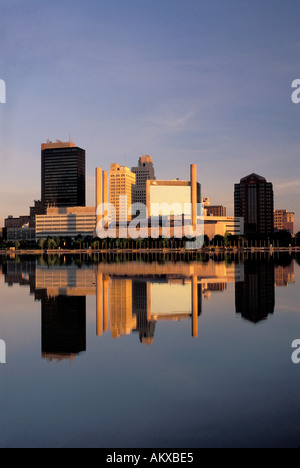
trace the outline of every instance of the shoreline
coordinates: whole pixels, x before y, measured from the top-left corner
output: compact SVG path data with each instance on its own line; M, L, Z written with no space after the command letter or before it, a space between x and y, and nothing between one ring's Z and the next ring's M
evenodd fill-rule
M66 255L71 255L114 254L179 254L183 255L194 254L207 254L226 253L230 254L249 253L267 253L271 254L276 253L300 253L300 247L262 248L233 248L214 247L210 248L204 248L196 250L176 249L130 249L84 249L70 250L66 249L44 250L0 250L0 256L31 255L35 256L40 255L53 255L57 256Z

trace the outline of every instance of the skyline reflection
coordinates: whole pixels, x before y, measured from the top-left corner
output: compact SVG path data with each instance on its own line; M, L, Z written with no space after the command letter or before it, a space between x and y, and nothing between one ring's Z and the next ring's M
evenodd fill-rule
M264 257L256 258L250 256L246 258L218 261L212 260L193 262L143 262L139 261L125 262L93 262L69 257L46 259L42 257L35 259L8 259L1 266L0 274L4 275L4 281L10 287L16 284L27 287L36 300L41 302L41 356L48 361L68 359L72 360L87 349L86 336L86 296L95 297L95 333L99 339L108 333L113 340L132 335L137 335L141 344L150 345L154 344L157 328L161 322L173 322L190 321L192 338L197 338L199 334L200 317L205 313L205 304L216 295L226 292L229 284L235 284L235 313L251 323L258 324L274 314L275 304L275 287L285 287L295 282L294 261L291 257L275 258Z

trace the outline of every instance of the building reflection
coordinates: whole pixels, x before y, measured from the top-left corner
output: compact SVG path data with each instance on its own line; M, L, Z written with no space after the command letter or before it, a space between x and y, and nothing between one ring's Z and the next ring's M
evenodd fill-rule
M42 357L50 361L54 360L73 359L80 353L86 351L86 296L67 296L61 295L54 297L49 297L46 293L42 299Z
M199 335L199 318L202 314L203 306L203 299L210 299L216 294L225 294L230 283L235 284L235 293L236 313L252 323L259 323L275 312L275 286L286 286L295 281L293 261L282 264L250 257L241 262L210 262L145 263L141 262L119 263L77 263L77 259L55 265L34 261L24 261L8 260L2 266L1 271L8 286L16 284L30 288L30 292L41 304L41 357L49 361L71 359L86 351L86 300L87 296L95 297L95 313L96 335L100 338L107 334L116 339L133 334L138 336L140 343L151 346L154 342L157 329L161 323L188 321L190 325L190 335L196 339Z
M222 282L219 282L215 283L207 283L203 284L203 296L206 300L210 300L213 293L218 292L224 292L227 288L227 283Z
M235 291L236 299L236 313L241 315L244 319L254 323L258 323L266 319L269 315L274 313L275 303L275 285L274 264L271 262L261 262L251 259L246 259L244 265L244 281L236 283Z
M130 335L136 327L137 323L136 314L133 313L133 282L129 279L115 279L111 282L110 291L110 299L111 309L110 313L111 333L112 338L118 338L122 335Z
M5 282L11 287L15 284L30 287L30 294L34 295L35 300L41 302L41 358L51 361L73 360L78 354L86 351L86 293L91 291L92 288L87 290L85 287L92 276L88 278L84 285L82 285L82 275L77 276L77 269L75 265L70 268L55 268L43 267L39 265L34 261L17 262L11 260L2 265L2 274L4 274ZM86 276L86 271L83 276Z
M295 283L294 262L291 262L291 264L286 266L280 265L276 265L275 268L275 286L278 287L288 287L289 284L291 284Z
M96 283L97 334L100 338L105 332L109 332L108 321L110 316L110 332L112 338L117 338L134 333L138 334L141 344L151 345L154 341L156 329L158 322L174 321L176 322L190 320L192 337L197 338L199 333L198 322L202 312L202 299L204 292L208 289L213 292L226 291L227 283L243 279L243 268L239 265L228 265L211 262L204 264L171 263L167 264L146 264L133 262L129 264L100 264L95 267Z
M198 318L201 313L201 295L202 287L196 276L189 281L151 278L144 279L124 278L109 276L97 273L97 297L96 302L97 314L97 334L99 338L109 331L108 323L110 318L110 332L112 338L118 338L135 333L139 333L140 343L149 345L153 343L157 321L172 321L192 320L192 337L198 337Z
M154 339L156 325L156 321L149 320L148 313L149 308L150 310L150 304L149 283L144 280L135 280L132 282L133 298L133 313L136 317L136 327L133 333L138 333L139 337L141 343L145 345L150 345L153 343Z
M59 266L40 265L36 265L35 289L42 303L42 327L42 357L50 361L54 360L59 361L66 359L73 360L77 355L86 351L86 297L95 294L95 286L94 273L92 268L79 268L73 262L72 264Z

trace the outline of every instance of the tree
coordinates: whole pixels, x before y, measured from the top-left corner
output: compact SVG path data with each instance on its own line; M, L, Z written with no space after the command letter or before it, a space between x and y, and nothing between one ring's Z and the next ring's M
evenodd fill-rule
M213 244L214 246L218 245L219 246L223 246L224 244L224 237L220 235L216 235L213 240Z
M204 236L203 246L205 247L209 247L210 243L210 240L208 235L206 233ZM186 239L185 242L187 241Z
M224 245L227 247L231 246L232 238L233 238L232 234L228 233L226 233L224 240Z
M46 243L46 239L42 238L41 238L38 243L38 245L42 251L44 248Z
M15 249L18 250L20 246L20 242L19 241L15 241L14 244Z
M47 241L47 249L49 250L58 248L57 247L57 245L54 239L50 238Z
M273 237L273 243L274 241L276 246L278 242L281 247L288 247L292 242L292 236L290 232L288 231L280 231L276 233L275 233Z

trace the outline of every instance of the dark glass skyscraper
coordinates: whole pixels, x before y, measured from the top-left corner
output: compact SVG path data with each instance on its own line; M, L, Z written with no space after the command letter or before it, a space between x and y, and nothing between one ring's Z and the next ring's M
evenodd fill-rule
M245 234L253 233L262 234L272 234L274 231L274 195L272 183L267 182L266 179L256 174L252 174L240 180L240 184L235 184L235 217L243 217L245 225Z
M42 204L44 211L50 206L65 207L85 206L86 202L86 165L85 150L75 146L72 142L66 143L58 141L54 143L48 142L42 145L42 150L41 154L42 162Z

